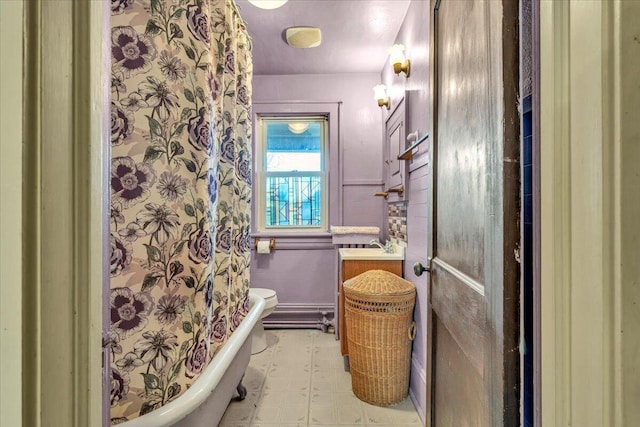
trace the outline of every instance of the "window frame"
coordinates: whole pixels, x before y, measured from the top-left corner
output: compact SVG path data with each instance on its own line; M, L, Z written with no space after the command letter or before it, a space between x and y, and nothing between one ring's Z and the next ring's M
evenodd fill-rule
M331 161L330 157L329 118L327 114L275 114L256 114L256 130L254 162L255 172L254 213L256 232L261 233L277 233L294 234L327 233L329 229L330 203L329 191L330 183L329 179ZM321 201L320 224L307 226L293 225L266 225L266 184L268 176L321 176ZM320 132L321 158L321 171L275 171L271 172L267 171L267 152L266 135L268 123L290 122L305 121L317 122L321 124Z

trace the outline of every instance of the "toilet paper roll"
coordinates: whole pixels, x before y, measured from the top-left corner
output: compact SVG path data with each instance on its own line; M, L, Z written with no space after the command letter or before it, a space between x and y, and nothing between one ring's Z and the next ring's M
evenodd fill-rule
M257 252L261 254L269 254L270 252L270 242L267 240L262 240L257 242Z

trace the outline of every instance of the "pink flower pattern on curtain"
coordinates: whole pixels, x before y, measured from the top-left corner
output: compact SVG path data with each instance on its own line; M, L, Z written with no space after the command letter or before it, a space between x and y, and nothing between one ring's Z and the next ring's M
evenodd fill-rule
M249 36L232 0L112 0L111 45L112 64L111 87L111 191L110 234L111 254L110 335L104 340L111 360L111 419L114 424L143 415L178 397L191 385L248 312L250 241L251 168L250 119L252 65Z

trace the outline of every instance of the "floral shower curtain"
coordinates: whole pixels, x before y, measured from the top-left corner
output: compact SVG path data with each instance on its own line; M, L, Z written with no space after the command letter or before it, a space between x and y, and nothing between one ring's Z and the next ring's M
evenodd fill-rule
M111 54L112 58L111 147L111 256L110 333L105 342L111 357L111 417L114 424L145 414L180 396L194 381L248 312L251 181L250 108L252 67L249 37L232 0L112 0Z

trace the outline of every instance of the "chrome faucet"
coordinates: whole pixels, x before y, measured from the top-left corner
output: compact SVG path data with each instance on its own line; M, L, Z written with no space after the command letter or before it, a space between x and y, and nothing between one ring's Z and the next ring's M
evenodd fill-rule
M384 245L381 244L378 240L372 239L369 243L370 246L377 246L382 249L383 249L385 253L393 253L394 251L393 245L388 239Z

